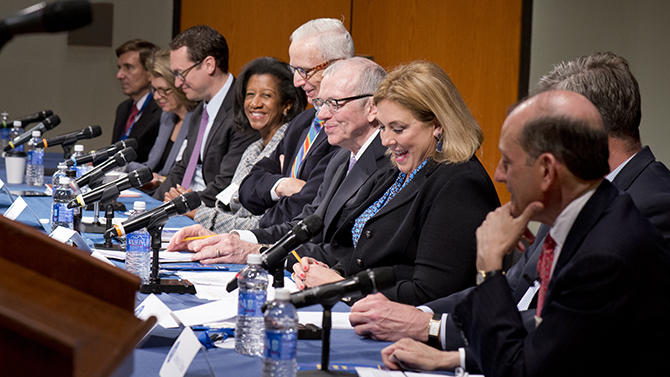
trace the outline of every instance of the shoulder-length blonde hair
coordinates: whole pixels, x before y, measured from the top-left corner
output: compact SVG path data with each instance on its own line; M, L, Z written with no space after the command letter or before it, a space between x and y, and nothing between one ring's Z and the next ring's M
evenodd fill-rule
M435 151L432 156L435 161L440 162L461 163L469 160L480 147L483 140L483 132L465 104L459 92L446 73L435 63L424 61L415 61L408 64L396 67L379 85L374 95L374 103L377 104L385 100L391 101L411 111L416 119L423 122L429 122L437 120L442 129L441 140L443 144L442 152Z

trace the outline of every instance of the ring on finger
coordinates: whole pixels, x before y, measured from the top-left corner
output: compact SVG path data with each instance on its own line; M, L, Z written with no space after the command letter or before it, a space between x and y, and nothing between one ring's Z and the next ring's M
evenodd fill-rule
M220 251L217 247L216 252L216 257L220 257Z

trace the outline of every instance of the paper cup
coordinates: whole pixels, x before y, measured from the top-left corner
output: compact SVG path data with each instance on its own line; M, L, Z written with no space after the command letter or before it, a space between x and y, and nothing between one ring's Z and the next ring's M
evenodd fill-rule
M7 178L7 184L22 184L24 179L26 165L27 155L25 152L19 151L10 151L5 153L5 162Z

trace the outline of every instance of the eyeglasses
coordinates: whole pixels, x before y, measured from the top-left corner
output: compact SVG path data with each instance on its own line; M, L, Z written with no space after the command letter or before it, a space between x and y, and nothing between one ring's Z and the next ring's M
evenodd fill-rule
M339 108L345 106L348 101L351 101L364 98L373 96L373 94L365 94L363 95L349 97L338 99L333 99L323 100L319 98L314 99L314 106L320 110L326 104L331 112L335 112L339 110Z
M162 97L166 97L172 90L172 88L162 89L164 88L156 88L152 86L151 85L150 90L153 95L157 94L161 96Z
M185 81L186 75L195 67L203 62L203 60L201 60L199 61L190 67L180 72L177 71L173 71L172 73L175 77L180 79L183 81Z
M299 75L306 80L310 78L316 73L321 70L325 69L331 64L341 59L334 59L310 68L295 67L289 64L289 68L292 74L295 74L297 71Z

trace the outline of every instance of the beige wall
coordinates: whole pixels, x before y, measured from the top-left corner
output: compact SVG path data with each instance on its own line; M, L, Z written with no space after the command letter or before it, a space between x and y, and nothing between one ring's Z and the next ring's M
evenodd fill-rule
M553 63L596 51L611 51L624 57L629 61L632 70L640 85L642 100L642 116L641 135L643 144L650 146L658 160L670 166L670 75L668 71L670 58L670 0L535 0L534 4L531 55L531 69L530 82L531 88L543 74L550 70Z
M104 133L96 139L82 142L88 150L110 145L116 106L125 99L115 75L117 70L114 48L129 39L144 38L166 48L171 39L173 0L105 0L114 4L113 47L71 47L67 45L67 34L37 34L17 36L0 51L0 110L9 112L11 117L20 116L47 109L52 110L60 116L62 123L45 136L54 136L91 125L101 125ZM0 0L0 19L36 3L39 0ZM48 149L54 152L62 151L60 146Z

